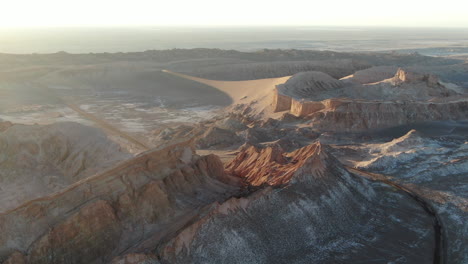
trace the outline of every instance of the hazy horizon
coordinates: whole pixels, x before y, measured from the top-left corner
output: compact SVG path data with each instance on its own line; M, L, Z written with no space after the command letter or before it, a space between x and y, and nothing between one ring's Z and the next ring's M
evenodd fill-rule
M468 3L457 0L446 0L442 4L437 0L416 1L394 0L387 4L369 0L346 1L342 0L322 1L293 0L280 4L265 0L252 1L248 0L240 0L230 3L223 3L213 0L187 1L115 0L103 0L99 1L87 0L78 1L50 0L37 1L31 0L18 0L3 2L0 6L4 12L0 18L0 27L6 28L29 27L108 26L149 26L153 25L166 26L201 26L205 25L234 26L367 26L414 27L451 27L464 28L468 27L468 17L465 12L468 8Z
M190 1L112 0L84 0L80 1L60 0L17 0L0 3L3 13L0 17L0 52L25 54L36 53L53 53L61 51L72 53L129 52L181 48L215 48L248 51L266 48L273 49L302 49L348 51L373 51L446 47L468 47L468 17L465 13L468 8L468 3L455 0L446 0L442 4L435 0L417 1L393 0L389 5L369 0L358 0L354 1L336 0L325 1L291 0L281 4L265 0L240 0L228 3L211 0Z
M231 49L243 51L253 51L266 48L271 49L300 49L346 51L377 51L445 47L468 48L468 29L412 28L378 27L311 27L301 26L261 27L133 27L85 27L0 29L0 53L16 53L20 54L41 53L53 53L61 51L72 53L131 52L180 48L210 48Z

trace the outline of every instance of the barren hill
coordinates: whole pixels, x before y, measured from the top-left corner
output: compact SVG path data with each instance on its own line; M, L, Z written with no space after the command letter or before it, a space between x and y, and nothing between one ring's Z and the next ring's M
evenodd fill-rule
M13 125L6 130L0 133L0 146L1 150L0 161L0 212L13 208L24 202L56 192L67 187L72 184L114 165L120 161L130 158L130 154L123 150L115 143L109 140L105 134L98 129L74 123L57 123L50 125Z

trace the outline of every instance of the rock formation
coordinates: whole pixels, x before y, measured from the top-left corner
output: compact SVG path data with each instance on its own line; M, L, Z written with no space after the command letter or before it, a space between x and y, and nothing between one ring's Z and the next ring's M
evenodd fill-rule
M63 95L88 106L108 100L113 103L103 107L103 117L113 116L116 104L129 125L136 120L156 120L156 125L129 132L136 137L146 137L157 147L135 156L124 151L104 134L95 128L69 123L46 125L21 125L0 121L0 264L83 263L141 264L198 263L345 263L379 262L392 263L436 263L443 257L449 263L468 263L467 243L467 137L468 125L457 120L468 120L468 99L462 86L466 81L466 65L451 59L392 53L346 53L291 50L267 50L244 52L209 49L175 50L111 54L0 55L0 108L2 118L11 120L40 110L61 120L61 111L47 109L64 108ZM199 106L219 106L199 123L181 118L179 114ZM426 129L419 129L425 121L444 120L435 125L431 121ZM434 137L433 126L444 131Z
M351 75L342 78L339 80L345 81L349 81L356 82L360 84L366 84L375 83L387 79L394 77L399 67L393 66L375 66L370 68L362 70L356 72Z
M200 137L197 137L196 142L198 148L205 149L213 147L221 148L224 147L228 147L236 144L240 144L241 140L235 133L229 130L223 129L216 126L212 126L205 131Z
M117 255L152 248L201 214L204 206L216 201L221 202L236 192L239 181L224 173L223 165L216 156L211 155L202 157L195 155L191 146L186 143L180 143L166 148L153 150L140 155L104 172L75 183L57 193L27 202L16 208L0 214L0 259L14 258L19 250L25 257L27 263L106 263Z
M299 112L306 116L317 129L321 129L325 131L360 131L373 130L392 127L401 125L412 124L426 121L447 120L463 120L468 118L468 101L464 100L447 102L380 102L357 102L353 100L347 100L331 99L323 102L326 107L322 110L306 115L307 112ZM299 108L300 111L305 108Z
M335 79L324 73L320 72L303 72L295 75L284 84L278 85L276 89L274 105L275 112L285 111L291 109L293 102L297 102L297 100L303 100L312 99L319 94L324 93L328 91L337 89L342 87L343 85L340 81Z
M243 178L246 183L253 186L260 186L265 184L274 186L288 183L299 168L303 167L305 163L315 164L319 165L321 161L315 159L320 159L327 155L322 153L322 145L317 143L285 155L284 151L279 147L270 147L262 149L258 149L253 146L240 153L232 162L227 165L227 170L234 175ZM320 166L313 166L311 173L313 173L317 170L321 170Z
M462 246L468 244L468 228L465 221L468 217L468 201L465 190L468 186L466 178L468 174L468 140L465 128L460 134L454 133L455 129L452 129L452 133L441 137L428 137L415 130L411 130L404 135L387 142L368 144L363 144L356 148L356 145L344 146L336 152L344 160L353 161L352 166L391 177L412 190L431 203L436 209L445 228L443 235L446 240L447 256L447 261L453 263L464 263L468 261L468 250ZM354 154L350 156L345 155L351 148Z
M189 226L158 250L163 262L172 263L329 263L338 260L350 263L375 256L391 261L398 261L404 258L409 261L421 261L422 253L415 257L413 249L409 250L401 244L420 243L417 250L423 252L431 252L431 238L418 233L417 229L431 223L429 219L425 219L423 210L409 201L404 202L415 214L411 226L403 225L397 221L409 222L393 204L397 198L401 203L405 198L399 194L390 199L384 198L387 191L360 179L346 171L328 152L325 146L318 143L290 153L285 153L280 150L268 148L263 150L250 148L244 151L228 166L228 170L242 177L246 186L255 186L260 189L249 195L239 198L232 198L223 203L213 204L211 211L198 221ZM393 232L404 232L409 235L404 239L389 235ZM385 221L385 229L388 233L379 231ZM431 256L425 257L424 262L431 262ZM398 256L391 252L396 249L400 252ZM395 221L387 216L393 214Z
M232 131L242 131L248 128L247 126L248 122L243 116L237 116L231 115L229 116L216 122L216 126L222 129L224 129Z
M109 167L115 166L118 162L131 157L129 153L121 150L120 146L109 140L103 132L95 128L69 122L46 125L15 125L9 124L9 128L0 134L0 212L10 209L29 200L53 193Z
M287 111L296 116L311 120L314 127L327 131L363 131L369 129L378 129L405 124L436 120L460 120L468 118L467 113L468 100L465 95L459 94L441 84L437 77L431 74L425 74L399 69L393 77L382 81L364 85L344 79L340 81L325 75L311 72L298 74L289 79L285 84L277 86L273 107L276 112Z
M438 77L432 74L427 74L414 72L406 71L405 70L400 68L396 73L392 81L393 81L395 85L399 85L405 83L414 83L425 82L427 86L432 87L440 86L440 83Z

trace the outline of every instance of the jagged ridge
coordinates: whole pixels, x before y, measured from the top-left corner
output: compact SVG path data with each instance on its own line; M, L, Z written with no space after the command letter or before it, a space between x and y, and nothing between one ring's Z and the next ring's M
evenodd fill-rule
M168 235L177 231L199 213L200 208L215 201L222 201L236 192L235 179L225 174L222 164L216 156L210 155L202 157L195 155L189 141L148 152L125 162L105 172L78 182L56 194L28 202L13 210L0 214L0 259L6 257L17 249L25 255L28 263L102 263L123 252L140 248L152 248Z

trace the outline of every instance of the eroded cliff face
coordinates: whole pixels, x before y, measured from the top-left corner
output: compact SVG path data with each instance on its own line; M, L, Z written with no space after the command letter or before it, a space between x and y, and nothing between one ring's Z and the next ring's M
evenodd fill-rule
M311 120L311 124L315 127L327 131L348 131L353 132L387 128L402 125L428 121L447 120L464 120L468 118L468 100L462 98L460 101L442 102L359 102L348 100L333 99L323 102L326 107L319 111L306 115L306 118ZM303 117L307 112L302 111Z
M279 112L286 111L291 109L291 106L292 98L286 95L280 94L276 88L274 92L273 103L273 111L275 112Z
M8 126L2 133L0 130L0 212L13 208L26 201L56 192L74 183L112 166L119 162L132 156L113 142L100 130L76 123L65 122L48 125L16 125L6 122Z
M225 174L222 163L215 155L196 156L190 142L184 142L161 149L147 152L125 162L104 172L80 181L57 193L25 203L17 208L0 214L0 257L3 261L11 255L10 259L16 258L19 250L27 263L106 263L118 255L155 248L162 241L176 232L199 215L204 206L217 201L221 202L238 191L237 179Z
M387 79L394 77L395 73L399 68L395 66L375 66L370 68L362 70L356 72L351 75L342 78L339 80L346 81L351 81L356 82L362 84L366 84L375 83Z
M400 84L407 83L415 83L424 82L430 87L434 87L439 86L441 85L438 79L438 77L432 74L427 74L408 71L406 71L403 69L399 68L395 75L393 79L394 83L398 85Z
M80 208L77 212L53 227L48 232L33 243L28 253L27 263L89 263L96 261L96 256L100 256L97 259L102 259L118 245L122 230L122 227L118 219L116 212L109 202L102 200L98 200Z
M360 260L378 257L387 261L420 261L430 263L432 249L431 220L417 204L403 194L396 193L381 185L369 182L351 174L327 151L328 147L317 143L290 153L285 153L279 149L271 148L260 149L249 148L240 153L234 161L227 166L228 170L244 179L245 186L266 186L246 196L239 198L232 198L223 203L214 203L210 211L202 218L186 228L158 250L162 263L332 263L338 261L350 263ZM411 217L406 216L402 211L402 207L413 212ZM417 248L407 248L409 244L413 245L418 244ZM395 232L406 236L394 236Z
M326 153L322 149L323 146L319 143L316 143L287 154L281 147L277 145L270 147L259 149L253 146L243 151L231 162L227 166L228 172L243 179L246 184L253 186L269 185L273 186L286 184L290 182L297 171L301 168L307 165L311 173L320 173L324 168L321 166L324 164L323 159L328 158Z
M371 79L350 77L338 80L326 75L312 72L297 74L289 79L285 84L277 86L273 102L274 112L287 111L298 117L311 120L310 124L316 128L325 131L364 131L370 129L381 129L406 124L429 121L444 120L463 120L468 118L468 99L466 95L458 93L455 89L445 87L435 75L411 71L399 68L393 77L373 83L361 84ZM386 67L382 69L375 69L374 71L387 73L390 68Z
M436 209L444 226L444 234L446 238L447 258L449 263L466 263L468 259L468 250L465 246L468 242L468 228L465 223L468 218L468 199L466 190L468 186L468 137L465 130L460 131L459 135L448 135L441 137L429 137L415 130L411 130L407 134L388 142L361 145L357 148L353 147L357 155L349 159L354 161L354 166L358 168L388 176L410 188L432 204ZM344 148L340 152L347 153Z

